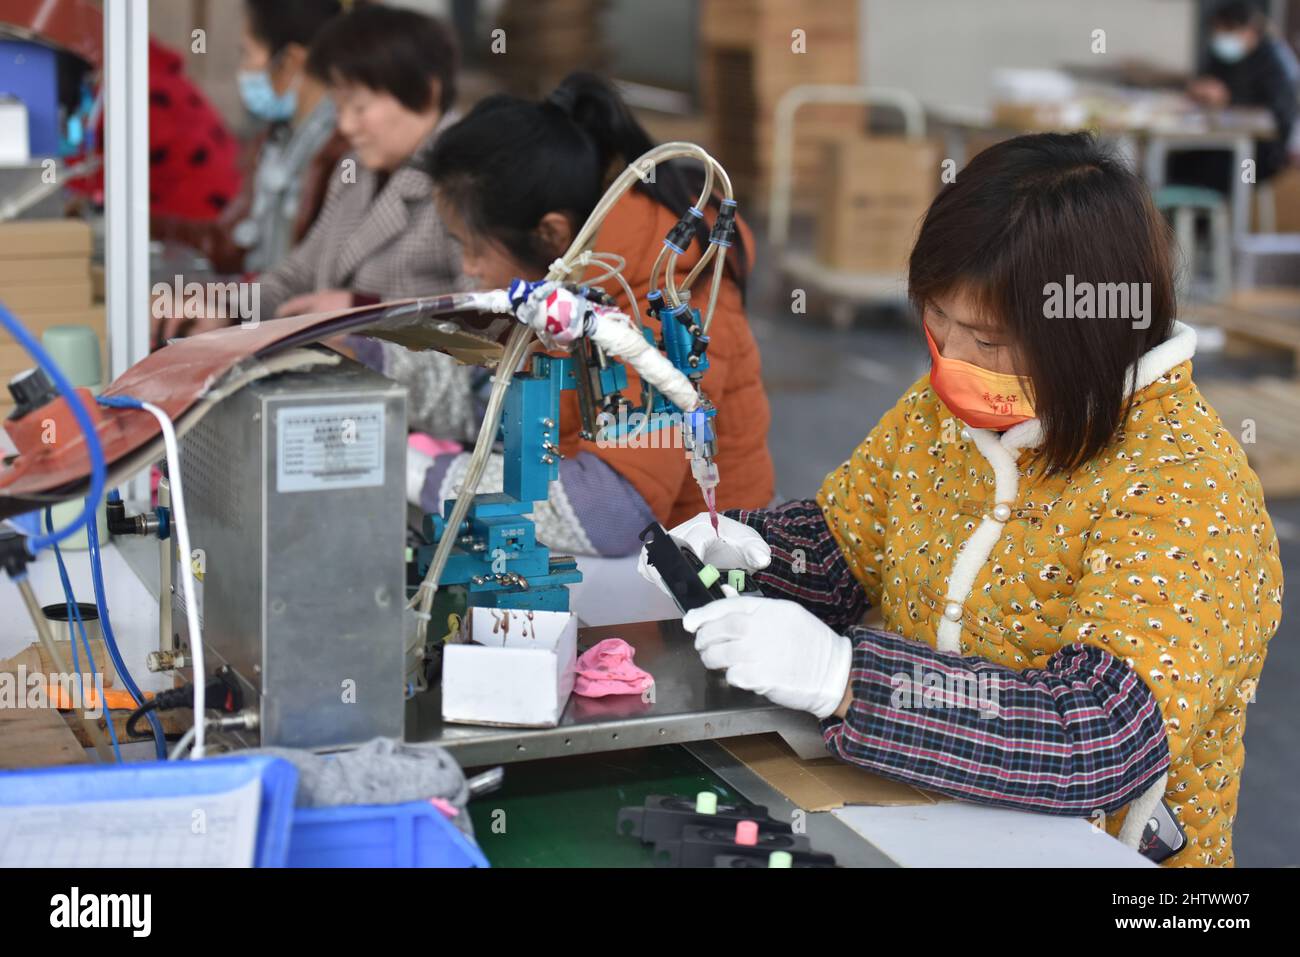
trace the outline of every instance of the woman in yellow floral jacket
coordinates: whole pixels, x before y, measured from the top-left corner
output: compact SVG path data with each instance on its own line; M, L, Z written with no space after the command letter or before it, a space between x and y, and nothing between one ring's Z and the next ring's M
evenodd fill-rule
M831 753L884 775L975 802L1106 821L1107 831L1169 865L1231 865L1246 712L1281 612L1282 578L1276 539L1258 482L1239 444L1191 380L1195 333L1176 319L1167 229L1142 184L1084 133L1013 138L981 153L939 195L926 215L910 261L909 295L921 316L933 364L824 484L817 497L768 510L730 512L716 536L704 515L675 528L672 534L716 567L745 567L769 597L732 596L687 614L685 622L707 667L725 669L727 682L819 716ZM883 631L857 626L872 605L883 613Z

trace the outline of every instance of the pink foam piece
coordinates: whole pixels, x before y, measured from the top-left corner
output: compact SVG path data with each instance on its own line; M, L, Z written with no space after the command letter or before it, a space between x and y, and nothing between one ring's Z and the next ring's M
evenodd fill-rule
M654 678L632 662L636 650L621 638L606 638L577 658L574 693L587 697L599 697L624 694L640 694L654 685Z
M459 815L459 809L444 798L438 797L429 798L429 803L431 804L447 817L453 818Z
M735 844L746 846L756 846L758 842L759 829L757 822L750 820L743 820L736 823Z
M408 435L408 447L431 457L435 457L444 454L453 454L463 451L463 446L455 441L439 439L425 433L415 432Z

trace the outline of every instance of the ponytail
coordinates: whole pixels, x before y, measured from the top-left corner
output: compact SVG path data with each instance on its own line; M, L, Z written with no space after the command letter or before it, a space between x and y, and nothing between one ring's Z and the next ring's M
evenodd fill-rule
M504 95L488 97L439 137L428 160L429 173L472 231L495 239L520 261L541 270L553 259L553 252L540 248L534 229L548 211L568 214L576 231L599 203L610 167L628 165L656 145L609 82L589 72L571 73L540 103ZM652 182L639 181L633 187L680 217L695 203L704 178L701 168L674 160L658 166ZM727 256L726 273L743 291L748 265L743 245L738 243ZM695 236L702 249L707 248L708 226L698 221ZM711 196L707 204L717 207L720 197Z

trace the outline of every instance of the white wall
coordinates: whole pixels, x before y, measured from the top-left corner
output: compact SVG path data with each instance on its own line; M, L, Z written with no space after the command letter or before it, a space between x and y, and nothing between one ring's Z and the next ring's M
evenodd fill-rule
M1172 69L1190 71L1194 65L1196 12L1194 0L861 0L863 82L872 85L901 87L917 94L926 105L952 105L975 108L988 107L989 76L995 67L1056 67L1068 63L1094 64L1104 56L1091 53L1092 30L1106 30L1106 59L1116 60L1138 58Z

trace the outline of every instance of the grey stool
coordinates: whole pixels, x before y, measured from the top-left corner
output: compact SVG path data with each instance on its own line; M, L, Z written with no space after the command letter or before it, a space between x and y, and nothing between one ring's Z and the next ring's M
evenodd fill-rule
M1223 299L1230 291L1232 279L1231 231L1227 204L1223 196L1214 190L1200 187L1172 185L1159 188L1154 195L1155 205L1171 220L1187 271L1184 282L1180 283L1179 298ZM1198 260L1196 238L1196 222L1203 215L1209 222L1210 278L1206 296L1199 297L1194 292Z

